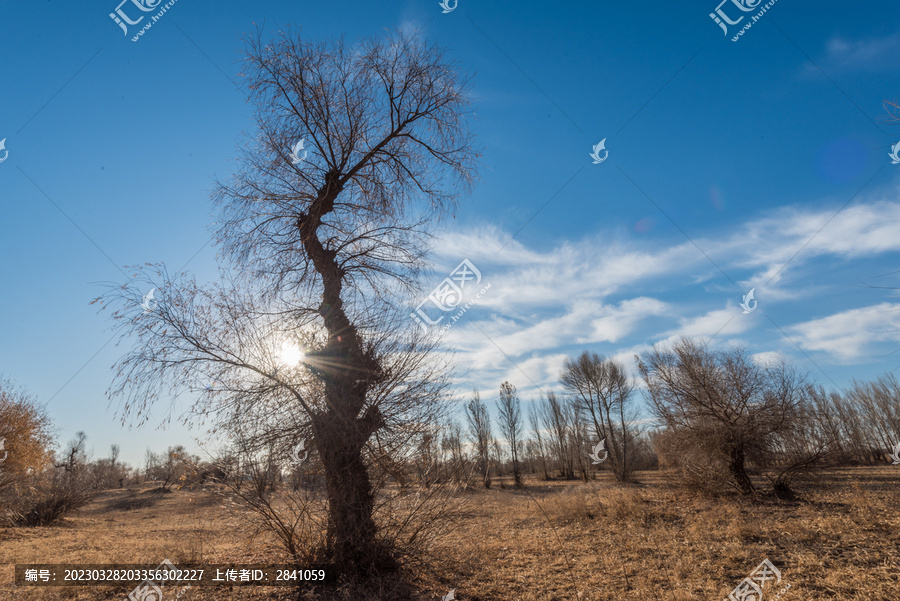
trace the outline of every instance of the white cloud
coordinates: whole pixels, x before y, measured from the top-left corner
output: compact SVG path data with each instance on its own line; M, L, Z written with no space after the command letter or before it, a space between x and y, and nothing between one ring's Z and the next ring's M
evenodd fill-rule
M825 256L847 264L900 251L900 238L896 234L900 211L896 190L856 201L839 212L840 201L814 208L792 207L778 209L694 241L744 288L735 291L690 241L676 240L671 244L622 241L607 243L603 233L575 241L559 241L553 248L528 248L514 239L498 252L510 235L491 226L446 234L437 248L442 266L436 270L435 284L466 257L478 267L491 290L444 337L445 346L458 350L460 360L470 372L471 380L491 390L506 378L524 390L532 386L555 387L564 356L586 349L613 355L633 370L633 355L660 343L670 344L683 336L713 340L712 345L750 344L743 337L769 336L760 325L764 312L778 305L815 297L818 310L827 311L836 283L812 261ZM900 340L900 336L885 330L900 328L900 312L885 314L893 305L886 304L847 311L786 328L804 349L826 351L843 362L865 356L872 341ZM744 315L737 303L752 286L763 310ZM821 277L799 279L812 266ZM756 355L759 361L772 359L772 351ZM771 285L764 283L780 271Z
M745 315L735 307L729 306L728 308L711 310L706 313L693 317L679 319L680 325L677 329L665 333L666 339L661 342L670 343L682 337L695 337L708 339L740 334L747 331L755 320L754 314Z
M645 297L638 297L610 305L595 301L578 300L566 306L560 298L561 307L551 315L537 315L530 320L512 321L501 319L479 322L479 326L503 351L512 356L519 356L538 351L547 351L565 345L577 344L584 345L606 342L616 343L632 332L641 321L648 317L665 314L668 306L661 301ZM470 328L466 328L466 336L476 336Z
M762 366L776 364L780 362L783 358L783 354L776 351L766 351L751 355L751 359L758 365Z
M492 228L486 228L474 231L447 234L436 249L447 272L463 258L469 258L482 273L485 281L492 284L491 291L480 304L519 316L523 307L557 306L562 302L578 299L601 299L615 293L622 288L647 279L664 277L705 260L690 243L656 249L606 242L601 235L575 243L566 241L546 252L530 250L514 240L500 250L509 235Z
M797 343L807 350L824 351L843 361L850 362L861 358L870 351L874 343L887 341L900 342L900 304L882 303L877 305L848 310L793 326L789 329L797 335Z
M509 316L526 317L529 311L566 304L577 299L601 300L650 281L657 285L666 280L701 283L719 275L716 268L688 240L667 246L623 242L607 243L602 234L576 242L562 241L557 247L541 252L526 248L514 239L499 252L509 235L492 227L478 230L447 234L436 248L448 273L462 258L470 258L493 287L481 304ZM822 208L789 207L776 210L716 236L695 239L698 245L744 288L741 293L757 286L757 299L764 297L770 302L797 299L817 294L822 289L811 283L799 288L791 280L791 274L815 258L829 255L848 260L900 251L900 237L896 234L900 216L900 190L894 189L863 205L862 199L840 211L843 200L835 201Z

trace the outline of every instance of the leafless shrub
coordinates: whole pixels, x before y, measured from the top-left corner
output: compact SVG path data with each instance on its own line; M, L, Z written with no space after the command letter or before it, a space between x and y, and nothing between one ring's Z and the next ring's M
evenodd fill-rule
M274 536L287 556L296 564L309 566L324 562L323 552L327 546L324 536L327 517L326 499L322 487L293 486L289 487L281 486L281 468L273 469L273 465L281 464L276 458L266 454L257 454L245 440L237 440L235 451L229 455L238 461L217 464L218 481L225 488L212 488L216 493L249 510L251 523L255 528L256 536L264 533ZM202 465L194 465L194 471L203 471Z
M382 543L387 548L392 549L398 559L408 563L418 562L427 555L428 550L454 527L458 515L465 502L458 494L462 487L455 483L439 483L426 488L406 489L381 489L375 513Z
M50 526L84 506L94 499L98 492L96 487L86 474L74 474L55 470L56 473L46 474L37 477L14 498L6 501L10 504L5 507L6 519L11 526L24 527L37 527Z
M729 481L730 477L726 462L720 458L718 442L712 439L692 435L672 429L665 429L654 433L653 440L654 448L661 465L677 474L676 482L689 490L702 492L706 494L714 494L722 491L724 483Z

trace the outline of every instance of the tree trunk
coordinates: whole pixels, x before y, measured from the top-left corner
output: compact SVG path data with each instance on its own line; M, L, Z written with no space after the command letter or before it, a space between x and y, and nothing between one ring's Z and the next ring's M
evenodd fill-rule
M361 573L390 567L377 542L377 529L373 518L374 496L370 479L362 455L362 450L368 435L361 420L347 421L333 415L320 416L316 424L316 438L324 469L329 510L327 528L327 543L330 559L339 573Z
M543 477L544 482L550 479L546 455L544 447L540 438L538 438L538 444L540 455Z
M733 479L742 495L749 495L753 493L755 489L745 469L745 459L743 449L733 449L730 455L729 469Z
M376 536L377 529L373 519L374 493L362 455L362 449L371 434L384 425L380 412L372 405L361 418L358 413L364 408L367 393L380 377L380 366L372 354L365 350L356 328L345 312L341 295L346 275L336 260L337 251L328 248L318 237L318 229L324 216L333 211L335 200L343 188L339 173L334 169L325 175L325 183L304 217L298 220L298 231L304 247L322 281L322 300L318 309L329 335L327 345L317 356L327 368L319 370L318 375L324 383L328 411L313 417L313 427L318 449L324 466L329 510L327 541L330 558L340 573L361 573L392 567L386 554L379 549Z
M519 463L517 454L514 448L512 452L512 457L514 481L514 485L517 487L522 487L522 482L521 469Z

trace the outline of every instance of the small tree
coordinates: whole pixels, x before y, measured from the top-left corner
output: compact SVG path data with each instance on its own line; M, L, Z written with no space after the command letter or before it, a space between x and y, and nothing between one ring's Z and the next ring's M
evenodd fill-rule
M449 474L453 482L460 483L466 482L468 478L466 467L466 458L463 447L463 438L462 429L458 421L454 420L445 426L441 441L441 446L446 456L449 455Z
M637 359L639 368L646 383L653 413L668 430L668 439L687 457L699 452L702 460L712 469L725 468L729 480L743 495L752 494L756 489L747 472L747 462L751 457L763 462L780 440L799 428L802 418L800 409L805 387L804 378L788 367L783 360L773 364L759 365L742 349L715 351L684 337L670 349L656 348Z
M188 470L187 461L189 458L185 449L181 444L167 449L164 459L160 466L160 473L162 482L161 489L165 490L169 490L181 477L186 475Z
M120 452L120 447L116 444L112 444L110 450L110 456L107 458L102 458L97 460L90 465L94 474L92 478L96 487L102 489L123 486L128 472L127 465L120 463L118 459Z
M586 450L588 446L588 427L584 409L576 399L570 398L567 404L569 405L571 418L569 433L569 442L570 454L578 468L582 479L585 483L589 481L589 458Z
M548 434L550 448L556 456L558 468L562 477L566 479L574 479L574 472L571 442L574 417L571 410L571 406L563 400L558 398L554 392L550 391L542 398L540 406L541 419Z
M62 462L57 464L57 467L63 468L67 474L75 474L81 471L86 466L88 459L86 449L86 441L87 437L84 431L80 431L76 433L75 438L69 442L62 454Z
M521 449L521 443L523 428L520 403L515 386L506 381L501 384L498 406L500 431L506 440L509 448L515 485L519 488L522 484L521 470L519 460L519 453Z
M440 476L439 471L440 467L439 454L439 439L435 429L427 429L421 433L413 461L416 472L416 478L420 486L427 489L433 484L438 481Z
M611 466L617 480L623 482L631 481L634 462L630 448L634 434L632 423L636 418L633 402L634 381L628 377L622 364L612 359L602 357L595 353L584 351L577 359L566 358L560 379L567 391L572 394L577 406L588 418L598 441L605 440Z
M529 409L529 422L534 438L536 450L540 460L542 472L542 476L544 480L550 479L547 462L547 455L544 440L544 436L542 432L543 428L541 424L540 413L536 404L532 404Z
M481 400L477 390L473 392L473 397L466 405L465 410L469 428L468 432L470 440L474 445L483 484L485 488L491 488L490 463L491 443L493 438L490 417L485 405Z
M144 480L149 481L155 479L158 473L159 467L162 461L159 456L148 448L145 452L144 461Z

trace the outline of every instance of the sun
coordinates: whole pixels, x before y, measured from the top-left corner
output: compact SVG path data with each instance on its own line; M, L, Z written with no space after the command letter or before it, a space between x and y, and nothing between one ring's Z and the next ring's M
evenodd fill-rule
M282 364L289 366L294 366L302 362L305 357L305 352L296 345L289 343L284 343L281 348L280 355L280 360Z

